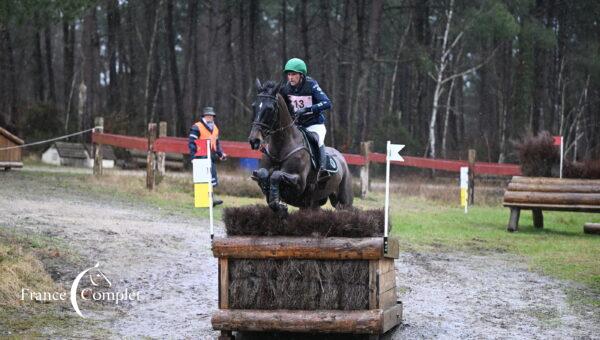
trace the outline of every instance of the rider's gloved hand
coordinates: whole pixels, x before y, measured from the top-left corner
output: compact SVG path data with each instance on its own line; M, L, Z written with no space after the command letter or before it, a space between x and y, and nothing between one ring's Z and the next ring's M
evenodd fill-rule
M296 111L296 114L300 115L308 113L312 112L310 111L312 110L308 107L304 107L306 108L301 108Z

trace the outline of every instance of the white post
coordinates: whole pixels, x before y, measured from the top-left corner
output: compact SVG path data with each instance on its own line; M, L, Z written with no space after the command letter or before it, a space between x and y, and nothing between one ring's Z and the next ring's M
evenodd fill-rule
M461 205L464 206L465 212L466 214L468 211L468 191L469 179L468 181L469 175L469 167L461 167L460 170L460 197Z
M214 237L213 212L213 194L212 175L211 176L211 180L209 184L209 215L210 231L210 235L211 241ZM212 164L210 144L210 139L207 139L207 158L211 167L209 170L212 174Z
M560 178L562 178L563 170L563 140L564 140L563 136L560 136L560 171L559 169Z
M386 149L386 176L385 197L385 201L384 224L384 253L387 253L388 249L388 234L389 212L389 189L390 167L390 142L388 139Z

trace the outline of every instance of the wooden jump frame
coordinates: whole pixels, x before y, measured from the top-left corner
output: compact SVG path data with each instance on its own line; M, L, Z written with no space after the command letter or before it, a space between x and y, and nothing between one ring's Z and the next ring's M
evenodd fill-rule
M504 206L510 208L511 213L508 225L508 231L517 231L521 209L532 210L534 227L539 228L543 228L544 224L542 211L570 211L596 213L600 212L600 180L578 179L568 179L533 177L528 177L514 176L505 191L503 202Z
M272 237L259 237L235 236L214 239L212 245L213 255L218 258L219 268L219 310L214 313L211 320L213 328L221 331L221 339L232 339L232 331L285 332L328 333L345 333L368 334L376 338L402 322L402 305L397 299L395 277L394 259L399 257L399 245L397 239L389 239L388 254L383 253L383 238L353 238L331 237L324 238L276 236ZM267 259L330 260L359 260L368 261L369 269L369 310L263 310L229 309L229 259Z

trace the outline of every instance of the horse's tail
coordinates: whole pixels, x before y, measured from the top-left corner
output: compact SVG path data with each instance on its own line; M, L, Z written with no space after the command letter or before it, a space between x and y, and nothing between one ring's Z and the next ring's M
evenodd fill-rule
M353 190L352 176L349 170L348 166L342 155L341 170L343 171L343 175L338 192L337 199L336 209L340 209L352 207L353 203L353 199L354 195Z

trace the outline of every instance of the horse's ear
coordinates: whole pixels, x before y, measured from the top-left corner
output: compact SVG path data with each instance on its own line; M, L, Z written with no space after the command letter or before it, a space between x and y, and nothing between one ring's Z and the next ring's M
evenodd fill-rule
M259 93L262 89L262 85L259 79L257 78L256 77L255 84L256 88Z

